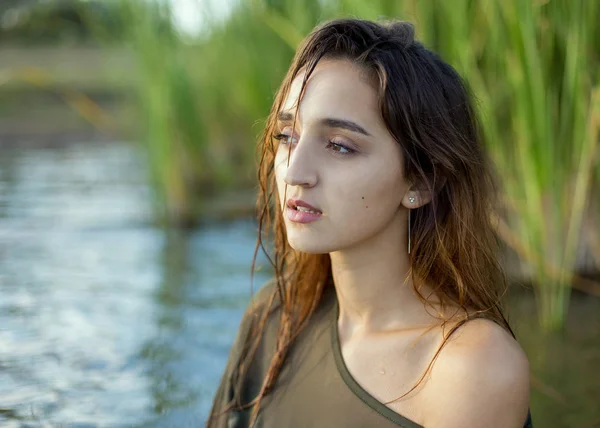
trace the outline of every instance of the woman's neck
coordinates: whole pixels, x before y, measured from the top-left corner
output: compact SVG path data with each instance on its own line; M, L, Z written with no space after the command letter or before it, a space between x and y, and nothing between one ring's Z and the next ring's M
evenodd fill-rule
M433 308L427 308L414 290L412 280L407 277L409 273L409 260L407 250L398 237L400 232L387 228L385 233L376 236L351 248L330 253L332 273L339 306L339 323L349 332L377 333L409 328L419 325L431 324L437 320L431 314ZM426 298L430 294L430 290L424 287L420 291ZM431 294L428 298L436 298Z

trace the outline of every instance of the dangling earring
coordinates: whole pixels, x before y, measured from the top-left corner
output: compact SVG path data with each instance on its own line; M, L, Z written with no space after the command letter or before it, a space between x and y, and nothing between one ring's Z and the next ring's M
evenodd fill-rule
M408 254L410 254L411 246L411 213L412 209L409 209L408 220ZM409 197L409 202L413 203L415 202L415 198L413 197Z

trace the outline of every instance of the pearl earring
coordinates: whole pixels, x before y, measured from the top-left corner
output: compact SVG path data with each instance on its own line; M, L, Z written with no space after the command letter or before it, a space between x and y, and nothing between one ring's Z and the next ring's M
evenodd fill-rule
M411 246L411 209L409 209L408 218L408 254L410 254ZM409 196L409 202L413 203L415 202L415 198L411 196L410 198Z

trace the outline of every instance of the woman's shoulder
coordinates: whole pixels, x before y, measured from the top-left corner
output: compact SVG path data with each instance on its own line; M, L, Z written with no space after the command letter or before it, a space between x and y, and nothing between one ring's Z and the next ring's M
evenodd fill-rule
M248 329L250 324L256 321L262 314L265 307L271 303L270 307L272 311L276 310L279 305L279 298L277 292L277 282L275 278L271 278L262 284L262 286L257 290L252 292L250 298L244 311L241 323L241 330Z
M427 425L449 427L475 426L474 421L482 422L486 427L522 427L527 417L529 405L529 363L526 355L516 340L503 328L491 320L483 319L473 319L460 327L452 334L441 351L431 371L426 400L430 404Z
M277 309L279 300L276 294L276 288L277 284L274 278L265 282L256 292L252 293L251 297L244 311L236 334L232 346L232 351L234 355L240 354L252 333L253 328L257 325L263 313L264 308L268 305L274 293L275 293L273 304L271 306L272 309Z
M275 291L276 293L277 282L275 278L271 278L264 283L257 291L252 294L249 304L247 308L247 311L258 308L262 309L268 302Z

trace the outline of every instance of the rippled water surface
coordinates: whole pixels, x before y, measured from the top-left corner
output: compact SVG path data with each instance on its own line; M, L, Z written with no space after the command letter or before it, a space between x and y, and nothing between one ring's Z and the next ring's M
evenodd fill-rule
M150 193L146 186L141 161L129 145L89 145L48 150L2 151L0 170L0 426L9 426L63 423L105 426L125 425L200 426L207 413L231 343L249 295L249 270L255 242L255 228L249 220L216 225L188 233L165 232L150 225ZM256 275L255 289L263 278Z
M151 196L145 180L143 164L136 151L126 144L83 144L51 149L0 149L0 426L14 427L57 426L203 426L232 341L249 295L249 272L257 231L251 220L212 225L190 232L167 232L153 227L150 220ZM600 303L596 298L575 294L565 334L545 338L536 329L533 299L529 292L518 292L511 295L512 318L521 341L530 358L533 375L532 411L535 427L600 427ZM254 281L255 290L268 278L259 274Z

